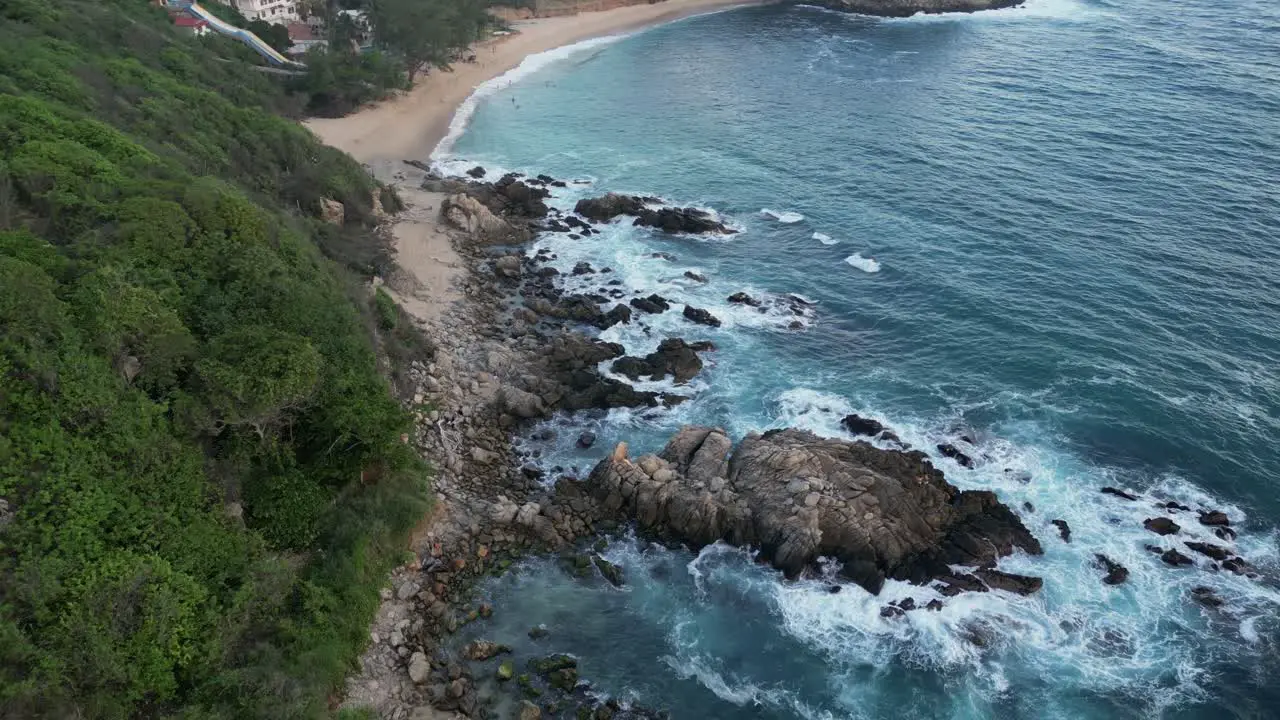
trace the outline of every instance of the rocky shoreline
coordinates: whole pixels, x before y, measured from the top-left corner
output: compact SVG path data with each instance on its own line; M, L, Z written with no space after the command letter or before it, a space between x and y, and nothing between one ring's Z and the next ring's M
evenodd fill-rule
M1027 0L805 0L804 4L808 4L827 9L847 13L883 17L908 17L918 14L969 13L1023 6Z
M1015 512L989 491L958 491L925 455L903 445L890 428L852 414L843 421L850 435L874 438L879 443L823 438L796 429L750 434L736 445L719 428L683 428L660 453L630 459L625 443L615 446L588 475L556 467L551 479L516 442L531 423L563 412L671 406L688 399L679 393L642 391L603 372L602 366L633 380L671 378L678 387L702 371L701 354L716 350L696 332L719 321L705 310L676 304L656 295L642 297L610 278L608 268L574 267L573 274L599 277L597 292L573 295L560 289L548 250L530 256L519 246L545 230L583 239L598 233L596 223L629 221L669 232L725 232L718 219L695 208L664 208L656 198L609 195L580 203L575 214L548 207L549 189L567 184L554 178L507 175L489 183L477 167L469 180L425 176L422 187L441 196L440 217L465 268L457 287L462 299L438 317L421 321L436 350L430 361L415 362L409 371L410 400L417 422L411 443L434 464L436 505L412 542L413 558L390 577L358 673L348 681L344 707L367 707L389 720L471 717L651 718L665 713L594 696L571 656L507 657L504 645L480 639L462 647L449 639L460 627L495 612L474 597L475 583L532 554L559 553L568 571L621 585L624 573L589 544L630 524L656 540L698 548L719 541L757 548L760 557L793 579L811 572L821 557L839 560L842 577L877 595L887 578L931 586L942 596L996 590L1028 595L1041 589L1042 579L999 571L998 559L1015 552L1040 554L1042 547ZM624 347L592 338L595 330L665 312L681 312L691 338L668 338L646 357L628 356ZM1235 535L1223 513L1201 508L1198 519L1222 544L1188 541L1185 547L1211 564L1200 569L1252 573L1230 547ZM1200 564L1170 545L1181 526L1162 515L1145 525L1161 539L1150 547L1172 568ZM976 443L965 435L936 451L966 468L985 462ZM943 609L942 599L918 605L909 598L883 607L883 618ZM1099 554L1100 583L1123 584L1129 570ZM1104 487L1107 502L1146 502L1135 493ZM1210 609L1223 604L1211 589L1198 588L1191 599ZM728 301L763 309L765 302L738 292ZM802 301L780 300L797 317L809 311ZM1053 520L1061 542L1072 542L1066 521ZM1161 513L1192 512L1191 508L1166 502ZM584 432L576 443L590 448L596 437Z

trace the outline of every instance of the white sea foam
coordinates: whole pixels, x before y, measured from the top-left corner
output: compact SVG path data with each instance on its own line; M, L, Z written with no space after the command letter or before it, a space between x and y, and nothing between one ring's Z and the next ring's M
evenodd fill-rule
M629 35L625 33L590 39L528 56L523 59L519 66L497 77L480 84L470 96L459 106L451 120L448 131L431 154L432 161L438 161L447 158L457 140L461 137L481 100L518 82L552 64L588 50L617 42Z
M860 253L855 253L845 258L845 262L854 267L867 273L876 273L880 271L881 267L880 263L872 258L863 258Z
M772 218L783 224L793 224L804 220L804 215L790 211L778 211L766 208L762 208L760 212L764 215Z
M811 238L817 240L824 245L836 245L839 241L834 239L829 235L819 232L814 232Z

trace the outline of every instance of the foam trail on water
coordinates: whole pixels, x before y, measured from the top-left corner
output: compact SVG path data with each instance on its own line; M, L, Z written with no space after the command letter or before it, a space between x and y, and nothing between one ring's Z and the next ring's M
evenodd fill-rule
M854 267L867 273L875 273L880 271L881 267L880 263L872 258L863 258L860 253L855 253L845 258L845 262Z
M780 211L764 208L760 212L764 215L772 218L783 224L793 224L804 220L804 215L790 211Z
M591 49L614 43L628 36L627 32L582 41L525 57L517 67L479 85L471 95L459 106L450 123L448 131L429 156L434 162L447 159L454 145L464 132L481 100L520 81L554 63Z
M839 241L834 239L829 235L819 232L814 232L811 238L817 240L824 245L836 245Z

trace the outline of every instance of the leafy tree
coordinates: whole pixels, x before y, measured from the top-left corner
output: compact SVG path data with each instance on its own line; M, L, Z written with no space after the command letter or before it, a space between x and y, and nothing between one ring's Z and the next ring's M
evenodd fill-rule
M370 0L373 29L376 41L382 47L403 59L410 83L420 73L432 68L448 69L462 51L479 38L488 21L488 16L480 0Z
M245 29L253 33L277 51L283 53L287 52L293 43L289 36L287 27L282 24L273 24L259 19L248 22Z

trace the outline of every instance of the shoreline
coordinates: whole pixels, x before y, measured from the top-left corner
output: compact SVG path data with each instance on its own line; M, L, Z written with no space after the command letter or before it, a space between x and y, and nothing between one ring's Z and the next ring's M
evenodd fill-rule
M642 4L571 15L514 22L515 33L489 39L474 46L476 63L456 63L450 72L434 71L424 77L409 91L341 118L310 118L301 122L324 143L344 151L363 164L372 165L408 159L426 161L448 133L455 114L483 83L493 80L518 67L529 56L600 37L628 33L698 15L738 7L761 4L764 0L663 0L654 4Z

